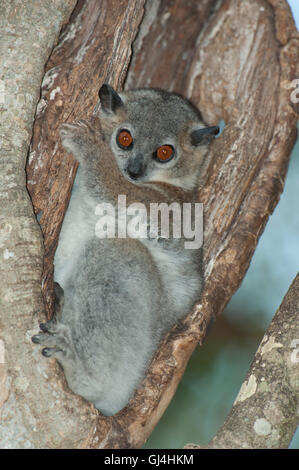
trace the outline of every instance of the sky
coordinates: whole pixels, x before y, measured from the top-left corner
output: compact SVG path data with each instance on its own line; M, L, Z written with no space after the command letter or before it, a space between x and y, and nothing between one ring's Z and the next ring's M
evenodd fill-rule
M298 30L299 28L299 0L288 0L289 5L290 5L293 12L293 13Z

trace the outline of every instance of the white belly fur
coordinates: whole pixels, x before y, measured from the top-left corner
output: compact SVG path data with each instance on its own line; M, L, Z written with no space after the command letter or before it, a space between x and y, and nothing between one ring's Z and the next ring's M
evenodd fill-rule
M69 206L63 222L59 238L58 246L55 254L54 263L54 280L60 284L63 289L66 286L70 275L74 273L78 258L81 256L87 241L95 236L95 226L96 220L95 211L96 203L90 198L83 196L82 192L75 183L73 188Z

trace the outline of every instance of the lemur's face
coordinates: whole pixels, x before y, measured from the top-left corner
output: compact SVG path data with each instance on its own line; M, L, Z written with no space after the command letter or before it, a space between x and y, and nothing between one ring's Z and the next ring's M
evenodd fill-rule
M162 91L147 89L128 92L118 95L110 86L104 85L100 91L100 96L102 108L102 121L111 122L106 127L109 134L111 148L123 176L131 182L135 184L158 182L164 182L189 189L193 187L200 163L207 150L207 146L218 132L218 126L207 128L201 120L199 112L187 101L181 97Z

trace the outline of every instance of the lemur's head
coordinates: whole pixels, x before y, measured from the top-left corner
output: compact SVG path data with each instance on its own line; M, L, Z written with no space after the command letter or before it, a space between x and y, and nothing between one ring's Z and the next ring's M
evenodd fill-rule
M200 112L189 102L184 98L176 94L156 89L139 89L118 94L111 86L104 84L99 91L101 106L100 116L106 139L110 142L111 148L119 167L125 178L136 184L156 182L164 182L187 189L191 189L196 185L198 172L202 160L207 151L208 145L219 131L218 126L206 127L201 118Z

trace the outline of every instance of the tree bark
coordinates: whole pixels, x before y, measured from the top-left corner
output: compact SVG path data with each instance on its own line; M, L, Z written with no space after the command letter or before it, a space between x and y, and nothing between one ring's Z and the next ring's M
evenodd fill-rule
M288 448L294 434L299 424L298 406L299 406L299 319L298 313L299 297L299 273L290 287L263 338L232 408L222 427L208 445L204 447L188 444L185 448L248 448L252 449L265 448Z
M104 80L121 89L128 68L127 86L157 86L183 93L199 106L207 123L213 124L224 118L226 127L221 137L215 141L206 161L198 198L205 206L205 242L204 246L205 288L202 297L188 317L173 329L161 344L142 384L126 408L113 417L104 418L89 404L69 391L59 368L54 361L42 358L30 343L29 337L37 330L37 311L40 321L44 319L39 285L42 266L41 238L25 188L24 166L44 63L64 19L70 14L75 2L52 2L45 12L37 0L32 0L29 9L15 1L5 3L4 23L17 21L18 35L9 40L14 41L15 59L7 68L9 74L13 73L16 81L23 80L25 91L32 90L24 121L27 132L22 134L23 122L14 120L19 104L8 110L6 131L7 146L5 152L12 156L13 166L6 165L2 172L6 192L0 194L6 205L3 214L3 257L0 262L1 286L6 304L1 313L1 335L0 352L6 349L0 377L1 432L2 446L118 448L141 446L150 434L172 398L193 349L204 340L208 324L222 311L244 276L258 240L283 188L290 153L296 138L297 111L285 86L298 76L299 39L287 3L280 0L235 0L211 1L155 0L146 2L143 10L144 1L79 1L68 24L62 30L59 41L47 64L34 126L32 147L27 167L28 188L43 231L45 253L43 283L48 315L52 312L52 262L64 213L67 206L77 165L71 157L63 153L57 136L60 123L90 116L96 102L98 89ZM18 188L11 187L6 197L9 178L18 178ZM28 36L22 39L21 30L27 22L30 26ZM12 20L13 8L25 19ZM31 24L35 13L44 23ZM131 47L139 27L139 32L133 47L133 58L130 64ZM12 141L12 136L21 134L23 138ZM32 54L32 47L38 48L39 54ZM26 78L23 63L29 66Z

